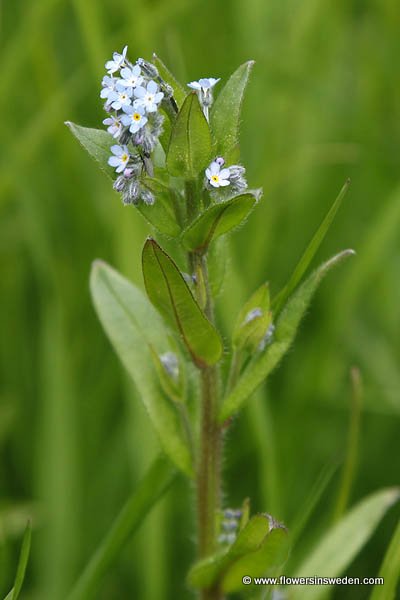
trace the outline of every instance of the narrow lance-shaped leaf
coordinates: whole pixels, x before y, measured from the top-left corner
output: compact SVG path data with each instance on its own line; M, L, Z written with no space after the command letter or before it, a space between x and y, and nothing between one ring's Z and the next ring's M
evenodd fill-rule
M211 242L235 228L245 221L255 206L260 194L258 190L254 194L250 193L242 194L224 202L209 207L182 233L182 242L188 250L195 250L198 252L206 252Z
M158 56L154 52L152 59L153 64L157 67L160 77L168 84L173 88L173 96L179 108L183 103L187 93L183 86L181 85L168 68Z
M151 301L165 319L177 329L192 356L195 363L199 366L211 365L218 361L222 353L222 344L219 334L203 313L196 301L175 263L160 247L153 239L148 239L145 244L142 256L143 275L147 292Z
M112 177L114 169L108 165L108 158L111 156L110 147L116 143L112 136L106 131L93 128L89 128L81 126L67 120L65 123L83 147L89 154L100 166L102 170L106 172L106 174Z
M354 250L345 250L332 258L317 269L301 286L289 300L278 320L275 332L274 341L264 350L258 353L245 370L230 394L224 399L219 417L220 422L223 422L239 410L247 399L277 365L292 344L299 324L319 284L326 273L334 266L347 257L354 254Z
M190 179L196 178L199 173L209 163L211 152L211 136L209 126L200 106L196 93L190 93L186 98L173 126L166 160L167 168L170 174L176 176L180 176Z
M390 545L387 550L378 575L384 579L384 585L376 583L369 600L395 600L396 590L400 577L400 520L391 539Z
M124 506L114 522L110 530L101 542L79 578L69 596L67 600L88 600L94 598L100 586L103 575L110 569L125 545L142 523L150 510L169 488L177 474L173 467L162 457L156 459Z
M211 128L216 149L216 153L225 157L230 153L238 143L241 106L251 70L255 61L248 61L240 66L232 75L219 94L212 108L211 115Z
M289 281L274 299L273 304L274 313L277 314L296 287L301 280L327 233L340 207L344 197L350 185L350 180L348 179L341 190L306 249L295 269Z
M21 591L24 580L29 557L31 544L31 525L29 521L25 530L20 553L16 574L13 587L4 600L17 600Z
M191 458L187 439L184 433L178 413L170 401L166 398L157 382L158 378L153 362L150 348L155 349L160 354L169 350L168 343L168 334L160 317L143 293L135 286L102 261L96 261L93 265L90 282L91 291L97 314L118 356L132 378L165 451L174 463L186 474L192 475Z
M353 508L336 524L329 530L311 554L296 571L295 577L303 577L318 574L328 577L336 577L342 574L371 536L380 521L387 511L400 498L400 488L389 488L373 493L361 501ZM327 586L292 586L289 591L289 597L298 600L316 600L324 596L327 590Z

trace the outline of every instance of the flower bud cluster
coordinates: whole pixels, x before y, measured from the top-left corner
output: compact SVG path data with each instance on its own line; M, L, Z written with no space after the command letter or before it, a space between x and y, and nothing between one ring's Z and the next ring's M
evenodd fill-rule
M239 509L225 509L223 512L223 517L221 523L221 532L219 536L218 540L220 544L226 544L231 545L236 539L239 527L240 520L242 516L242 511Z
M160 77L155 66L140 58L133 64L127 59L127 45L120 54L114 51L112 60L106 62L107 75L103 77L100 97L105 101L104 108L108 115L102 122L118 143L112 146L108 164L114 168L118 176L114 183L114 189L121 193L124 204L136 204L141 200L147 204L154 204L154 195L142 184L141 175L148 172L149 158L155 147L162 131L164 117L159 111L162 100L171 96L172 90Z

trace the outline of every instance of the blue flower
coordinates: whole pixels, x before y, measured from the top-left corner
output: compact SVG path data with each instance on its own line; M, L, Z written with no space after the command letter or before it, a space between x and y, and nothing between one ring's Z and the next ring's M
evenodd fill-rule
M145 114L145 109L141 106L134 107L132 106L124 106L123 110L125 114L121 118L122 124L125 126L129 126L129 130L131 133L135 133L141 129L147 122L148 120Z
M221 169L221 165L217 162L213 161L205 171L207 178L211 186L215 188L228 186L230 184L229 175L230 177L230 172L228 168Z
M114 138L118 138L121 132L122 128L121 120L120 117L112 116L109 117L103 120L103 124L108 126L107 130Z
M110 94L114 93L118 79L113 77L108 76L104 76L102 82L103 89L101 90L100 95L101 98L106 100L106 104L107 106L110 102Z
M142 86L137 87L134 91L134 95L137 100L135 100L135 107L143 106L148 114L149 113L156 112L159 104L164 96L163 92L159 92L157 83L152 80L148 82L146 89Z
M117 173L123 172L128 163L130 156L127 146L114 145L110 148L113 155L108 160L108 164L113 167L115 167Z
M123 86L130 88L135 88L140 85L143 81L143 77L141 75L141 71L140 66L136 65L132 68L126 67L122 69L120 74L122 78L120 82Z
M111 107L116 110L120 110L124 106L129 106L131 103L132 89L124 87L119 82L116 87L116 91L110 93L109 98L111 102Z
M207 121L209 120L209 109L213 102L213 88L221 79L209 78L202 78L197 81L194 81L187 84L189 88L196 90L202 109Z
M125 63L127 50L128 48L129 47L125 46L122 52L122 54L120 54L116 52L113 53L113 59L105 63L105 67L108 73L112 74L119 70Z
M188 87L197 91L202 91L203 93L207 93L207 91L212 89L220 80L220 78L216 79L214 78L202 78L197 81L194 81L187 84Z

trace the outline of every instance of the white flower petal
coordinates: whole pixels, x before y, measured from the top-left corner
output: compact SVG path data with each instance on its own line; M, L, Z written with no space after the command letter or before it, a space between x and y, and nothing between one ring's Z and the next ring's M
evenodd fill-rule
M220 165L214 161L214 162L211 163L209 167L211 174L214 175L219 174L220 170Z

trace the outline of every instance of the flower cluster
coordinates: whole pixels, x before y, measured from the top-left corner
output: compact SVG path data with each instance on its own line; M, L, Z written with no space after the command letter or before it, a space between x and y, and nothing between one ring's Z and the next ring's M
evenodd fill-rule
M121 193L124 204L136 204L140 199L147 204L154 204L154 195L142 184L141 174L152 170L148 160L161 134L164 117L159 112L160 105L164 98L171 98L172 89L161 79L155 66L139 58L134 65L127 59L127 45L120 54L114 51L112 60L106 62L107 75L103 77L100 97L105 101L104 108L109 116L102 122L118 143L110 147L112 155L107 163L114 168L118 176L114 183L114 189Z
M228 167L224 167L226 161L221 157L217 157L209 166L205 171L206 181L206 187L210 190L230 186L229 191L233 193L242 193L247 187L247 182L245 178L245 168L240 165L232 165Z

